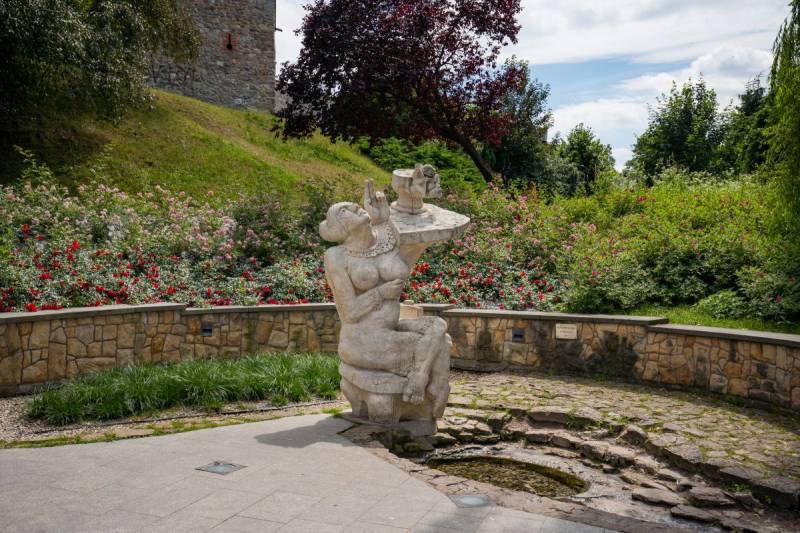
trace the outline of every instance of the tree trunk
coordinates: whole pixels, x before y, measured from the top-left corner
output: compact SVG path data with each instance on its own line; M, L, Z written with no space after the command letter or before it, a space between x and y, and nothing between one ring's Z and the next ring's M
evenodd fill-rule
M493 181L493 175L489 166L470 140L459 131L453 128L449 137L463 148L466 153L472 160L487 183Z

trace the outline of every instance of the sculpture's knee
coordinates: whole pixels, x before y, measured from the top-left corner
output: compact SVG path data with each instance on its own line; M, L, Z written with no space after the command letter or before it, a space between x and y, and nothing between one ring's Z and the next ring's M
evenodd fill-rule
M432 322L431 330L433 335L438 338L446 333L448 328L448 324L443 318L439 317L432 317Z

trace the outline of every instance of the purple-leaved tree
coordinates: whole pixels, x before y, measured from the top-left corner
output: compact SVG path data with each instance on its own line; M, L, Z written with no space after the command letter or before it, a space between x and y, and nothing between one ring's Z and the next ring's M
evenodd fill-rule
M364 135L374 139L395 136L411 140L439 137L461 145L488 182L492 177L490 168L481 155L478 146L499 143L508 130L512 118L503 106L506 93L524 84L524 73L517 68L498 68L497 59L502 47L515 41L519 28L516 18L520 9L520 0L315 0L306 6L307 13L300 31L303 47L296 62L284 64L277 87L290 98L283 112L283 134L288 137L307 136L317 129L331 138L352 141Z

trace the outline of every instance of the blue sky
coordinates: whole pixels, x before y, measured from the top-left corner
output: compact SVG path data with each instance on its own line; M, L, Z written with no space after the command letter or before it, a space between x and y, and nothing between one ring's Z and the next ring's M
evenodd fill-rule
M721 106L727 105L754 76L768 73L771 57L770 50L777 31L789 10L787 0L523 0L518 43L504 50L504 56L514 55L531 63L535 77L551 86L550 106L555 120L550 134L565 133L581 121L593 128L603 142L611 145L619 168L630 158L630 149L636 137L646 127L648 106L675 81L679 83L702 76L717 92ZM299 38L292 33L303 20L302 0L277 0L278 27L284 30L277 36L277 58L279 63L295 58L300 48Z

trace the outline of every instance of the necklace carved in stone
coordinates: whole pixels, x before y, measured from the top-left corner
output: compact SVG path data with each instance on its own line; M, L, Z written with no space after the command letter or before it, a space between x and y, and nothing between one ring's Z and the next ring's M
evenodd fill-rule
M374 226L373 230L376 240L374 244L367 248L350 248L345 246L347 254L352 257L368 258L377 256L393 250L397 244L398 239L397 232L392 222L388 221L381 224Z

